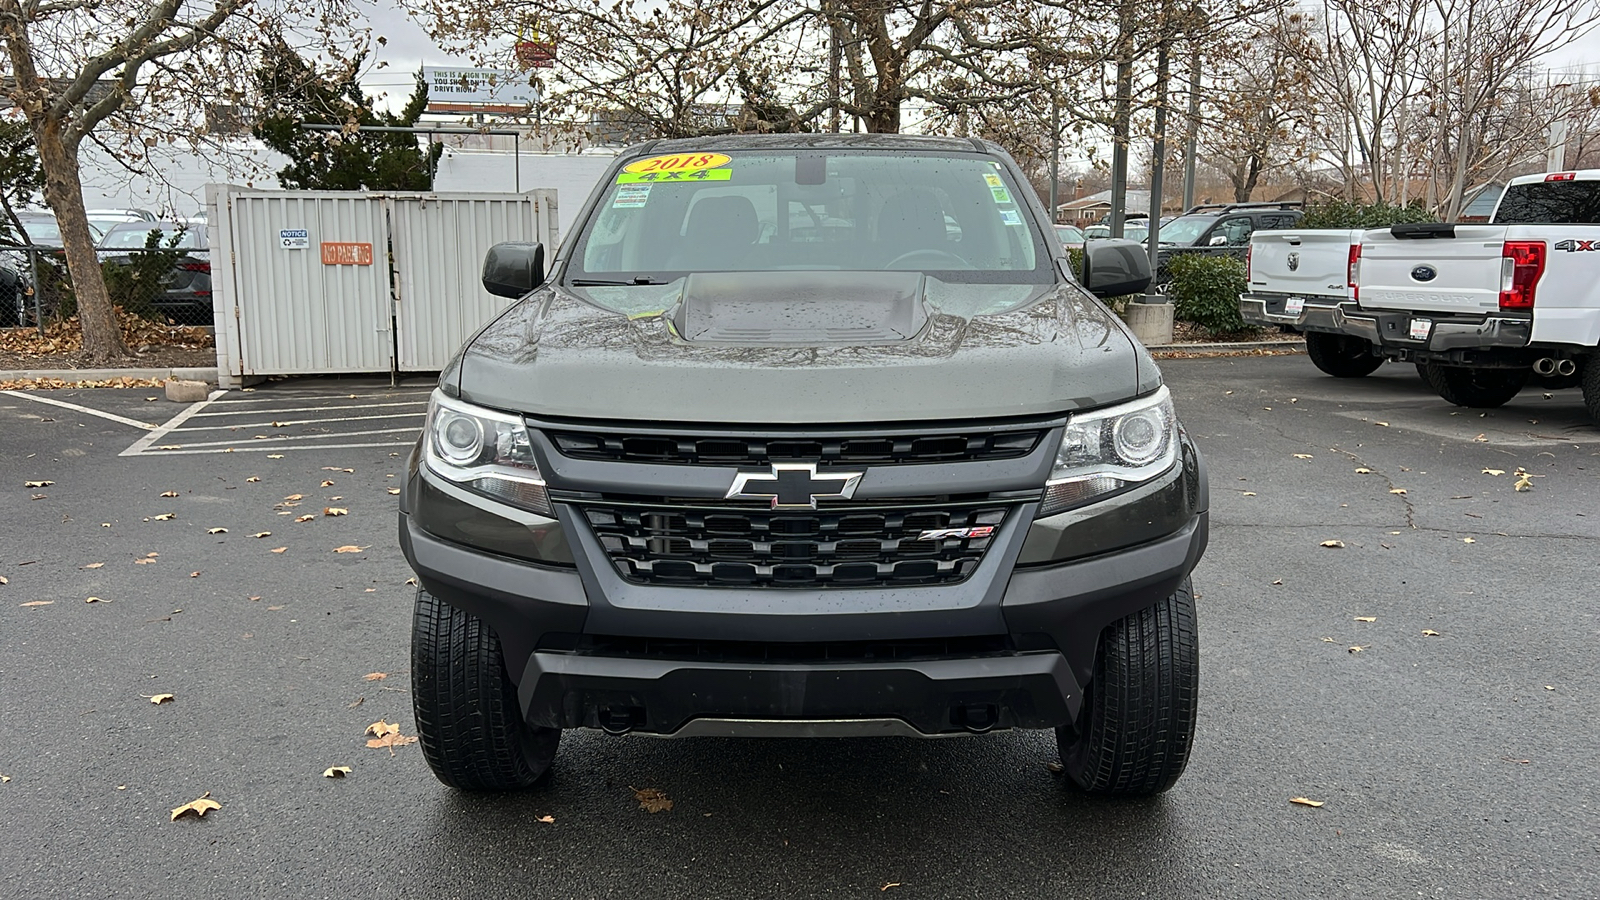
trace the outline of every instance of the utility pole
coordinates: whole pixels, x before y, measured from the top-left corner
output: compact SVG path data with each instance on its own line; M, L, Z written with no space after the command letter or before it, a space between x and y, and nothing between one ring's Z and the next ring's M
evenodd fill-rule
M1189 94L1187 120L1187 131L1184 155L1185 163L1183 190L1183 209L1185 213L1195 205L1197 150L1197 136L1200 125L1200 107L1199 98L1201 67L1201 55L1198 41L1191 35L1191 52L1188 85Z
M1166 32L1166 21L1164 16L1159 24L1162 29L1158 45L1153 153L1153 162L1150 189L1150 225L1147 237L1147 249L1151 272L1156 273L1158 269L1159 238L1164 184L1169 67L1169 38ZM1155 302L1160 295L1156 282L1152 280L1147 289L1147 302Z
M1051 145L1049 199L1049 212L1052 225L1056 223L1058 214L1060 137L1060 125L1058 93L1052 83L1051 95Z
M1121 238L1124 233L1128 172L1128 157L1131 128L1131 113L1133 70L1133 0L1120 0L1118 37L1116 49L1117 65L1114 122L1110 224L1111 237Z

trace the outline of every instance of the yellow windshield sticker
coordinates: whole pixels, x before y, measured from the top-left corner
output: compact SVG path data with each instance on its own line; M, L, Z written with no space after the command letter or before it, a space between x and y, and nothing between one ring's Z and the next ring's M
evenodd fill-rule
M699 170L637 173L622 172L617 176L617 184L639 184L708 181L730 181L733 173L731 169L703 169Z
M986 183L990 188L999 188L1004 187L1004 182L998 174L986 173L983 176Z
M701 153L683 153L658 156L635 161L624 167L624 173L639 174L677 172L689 172L714 169L726 166L732 159L723 153Z

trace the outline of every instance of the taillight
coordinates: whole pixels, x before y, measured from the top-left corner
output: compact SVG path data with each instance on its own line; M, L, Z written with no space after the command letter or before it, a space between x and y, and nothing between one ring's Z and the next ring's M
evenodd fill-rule
M210 273L211 269L209 262L190 261L192 262L181 262L177 264L177 268L185 271L205 273Z
M1545 181L1548 182L1571 181L1575 180L1576 172L1564 172L1560 173L1553 173L1546 176Z
M1351 244L1348 253L1347 284L1350 291L1350 300L1358 300L1358 287L1361 251L1361 244Z
M1525 310L1534 308L1536 284L1543 273L1545 259L1545 244L1540 241L1507 241L1503 245L1499 307L1503 309Z

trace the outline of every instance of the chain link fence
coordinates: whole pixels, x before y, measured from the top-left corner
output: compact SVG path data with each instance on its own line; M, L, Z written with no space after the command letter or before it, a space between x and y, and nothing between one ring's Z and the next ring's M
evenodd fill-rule
M210 326L213 322L210 253L205 248L157 247L97 251L100 266L112 304L135 316L161 323ZM0 244L0 328L33 327L42 331L47 322L64 320L77 312L77 300L62 248Z

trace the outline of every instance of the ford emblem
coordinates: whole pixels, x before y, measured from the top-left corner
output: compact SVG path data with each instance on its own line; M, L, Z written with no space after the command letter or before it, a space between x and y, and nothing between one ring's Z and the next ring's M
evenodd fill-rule
M1437 277L1438 271L1433 267L1429 265L1421 265L1414 267L1411 271L1411 277L1418 282L1427 282L1431 281Z

